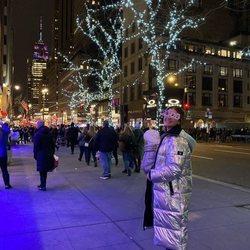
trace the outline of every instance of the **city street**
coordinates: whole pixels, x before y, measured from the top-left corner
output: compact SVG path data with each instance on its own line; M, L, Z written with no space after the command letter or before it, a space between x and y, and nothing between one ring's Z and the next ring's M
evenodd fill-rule
M220 143L198 143L198 144L193 154L192 160L193 164L193 174L205 177L224 182L234 184L245 187L250 188L250 149L250 143L240 143L235 142L230 144Z
M54 172L49 174L46 192L37 190L39 178L35 168L35 162L32 156L32 144L27 145L18 145L13 147L13 159L10 167L11 183L14 188L10 190L5 190L1 181L0 198L1 209L0 222L0 250L29 250L62 249L66 250L79 249L135 250L140 249L150 250L163 248L153 246L153 229L143 231L142 222L144 203L145 175L134 173L129 177L121 173L122 169L121 157L118 166L112 166L112 178L108 180L100 180L101 171L100 167L88 166L78 160L78 147L74 155L70 155L70 149L65 147L60 148L58 152L60 159L60 167ZM189 217L189 250L233 250L238 249L245 250L249 249L250 225L250 190L248 189L209 180L198 176L200 168L218 168L223 159L217 163L206 158L219 158L224 152L211 152L221 148L214 145L200 143L193 156L195 177ZM200 173L205 176L209 174L207 170ZM224 163L225 175L228 174ZM234 154L228 152L226 156Z

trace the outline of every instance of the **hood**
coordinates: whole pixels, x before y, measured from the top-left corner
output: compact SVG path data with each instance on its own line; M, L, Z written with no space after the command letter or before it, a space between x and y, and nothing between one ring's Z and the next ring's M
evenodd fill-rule
M179 135L181 137L185 138L188 142L188 144L190 148L191 152L192 152L195 147L196 143L196 140L182 129Z

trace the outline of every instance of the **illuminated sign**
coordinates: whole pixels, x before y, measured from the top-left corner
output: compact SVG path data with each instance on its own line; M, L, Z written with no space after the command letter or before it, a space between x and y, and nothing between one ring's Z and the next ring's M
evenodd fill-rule
M182 106L179 100L177 99L169 99L167 103L164 105L167 107L173 106L177 106L181 107Z

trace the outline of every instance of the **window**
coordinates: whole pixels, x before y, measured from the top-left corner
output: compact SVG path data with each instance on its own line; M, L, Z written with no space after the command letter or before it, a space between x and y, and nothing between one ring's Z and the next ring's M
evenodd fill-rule
M207 91L211 91L213 90L213 86L212 84L213 82L211 77L203 77L202 80L202 90L205 91L203 90Z
M192 44L185 44L185 50L189 52L197 52L197 46L196 46Z
M242 57L242 56L241 52L234 51L233 54L233 58L237 59L241 59Z
M131 54L134 54L135 52L135 45L134 41L131 45Z
M132 101L135 99L134 96L135 98L134 91L135 93L134 86L130 86L130 101Z
M219 75L222 76L227 76L228 74L228 68L223 66L219 66Z
M136 25L135 21L132 25L132 32L134 33L136 30Z
M212 94L210 93L203 93L202 96L202 105L205 106L212 106Z
M233 69L233 77L238 78L242 78L243 76L243 70L241 69L235 68L237 69Z
M206 45L205 50L205 54L208 54L215 55L215 49L211 47L207 47Z
M234 93L242 93L243 92L243 88L242 81L234 80L233 85L233 89Z
M7 45L7 37L8 36L4 35L4 45Z
M144 39L140 38L138 40L138 48L139 50L143 48L143 40Z
M224 57L230 57L230 51L225 49L221 49L219 50L218 51L218 55Z
M141 56L138 60L138 71L141 71L143 67L143 60Z
M3 64L7 64L7 55L3 55Z
M241 107L242 105L242 97L239 95L234 95L234 101L233 106L236 107Z
M125 87L123 93L123 102L126 103L127 101L127 97L128 91L127 87Z
M247 96L247 103L249 106L250 102L250 96Z
M128 56L128 47L124 48L124 58L127 58Z
M128 37L129 36L129 32L128 27L125 31L125 37Z
M196 89L196 77L192 75L187 75L186 78L186 87L190 88L189 89L189 90Z
M218 91L221 92L227 92L228 88L227 85L228 87L227 79L225 79L219 78L218 83Z
M4 19L4 24L6 27L7 23L7 16L5 14Z
M136 86L138 86L137 89L137 100L143 99L142 98L142 83L140 83Z
M167 69L170 70L177 70L178 66L177 65L177 61L172 59L168 59L167 62Z
M228 96L225 94L219 94L218 97L218 106L221 107L226 107L228 104Z
M189 105L196 105L196 94L194 92L191 92L187 93L188 97L187 98Z
M204 66L204 73L207 74L213 74L213 65L207 64Z
M127 77L128 73L128 67L126 66L124 66L124 77Z
M133 61L130 66L131 66L130 69L130 71L131 75L135 73L135 63Z

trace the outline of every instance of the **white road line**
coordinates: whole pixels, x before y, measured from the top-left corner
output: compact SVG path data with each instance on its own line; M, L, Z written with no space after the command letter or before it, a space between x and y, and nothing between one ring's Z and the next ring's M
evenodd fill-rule
M239 154L250 155L250 153L242 152L238 152L226 150L218 150L214 149L214 151L221 152L230 153Z
M250 148L246 148L235 146L229 145L231 146L227 145L214 145L210 147L228 148L233 148L237 150L243 150L250 151Z
M224 186L235 189L246 192L249 192L250 194L250 189L248 188L244 188L244 187L233 184L227 183L220 181L215 180L208 178L196 175L193 174L193 177L198 179L210 182L216 184Z
M204 159L210 160L214 160L214 158L206 157L196 155L192 155L192 157Z

